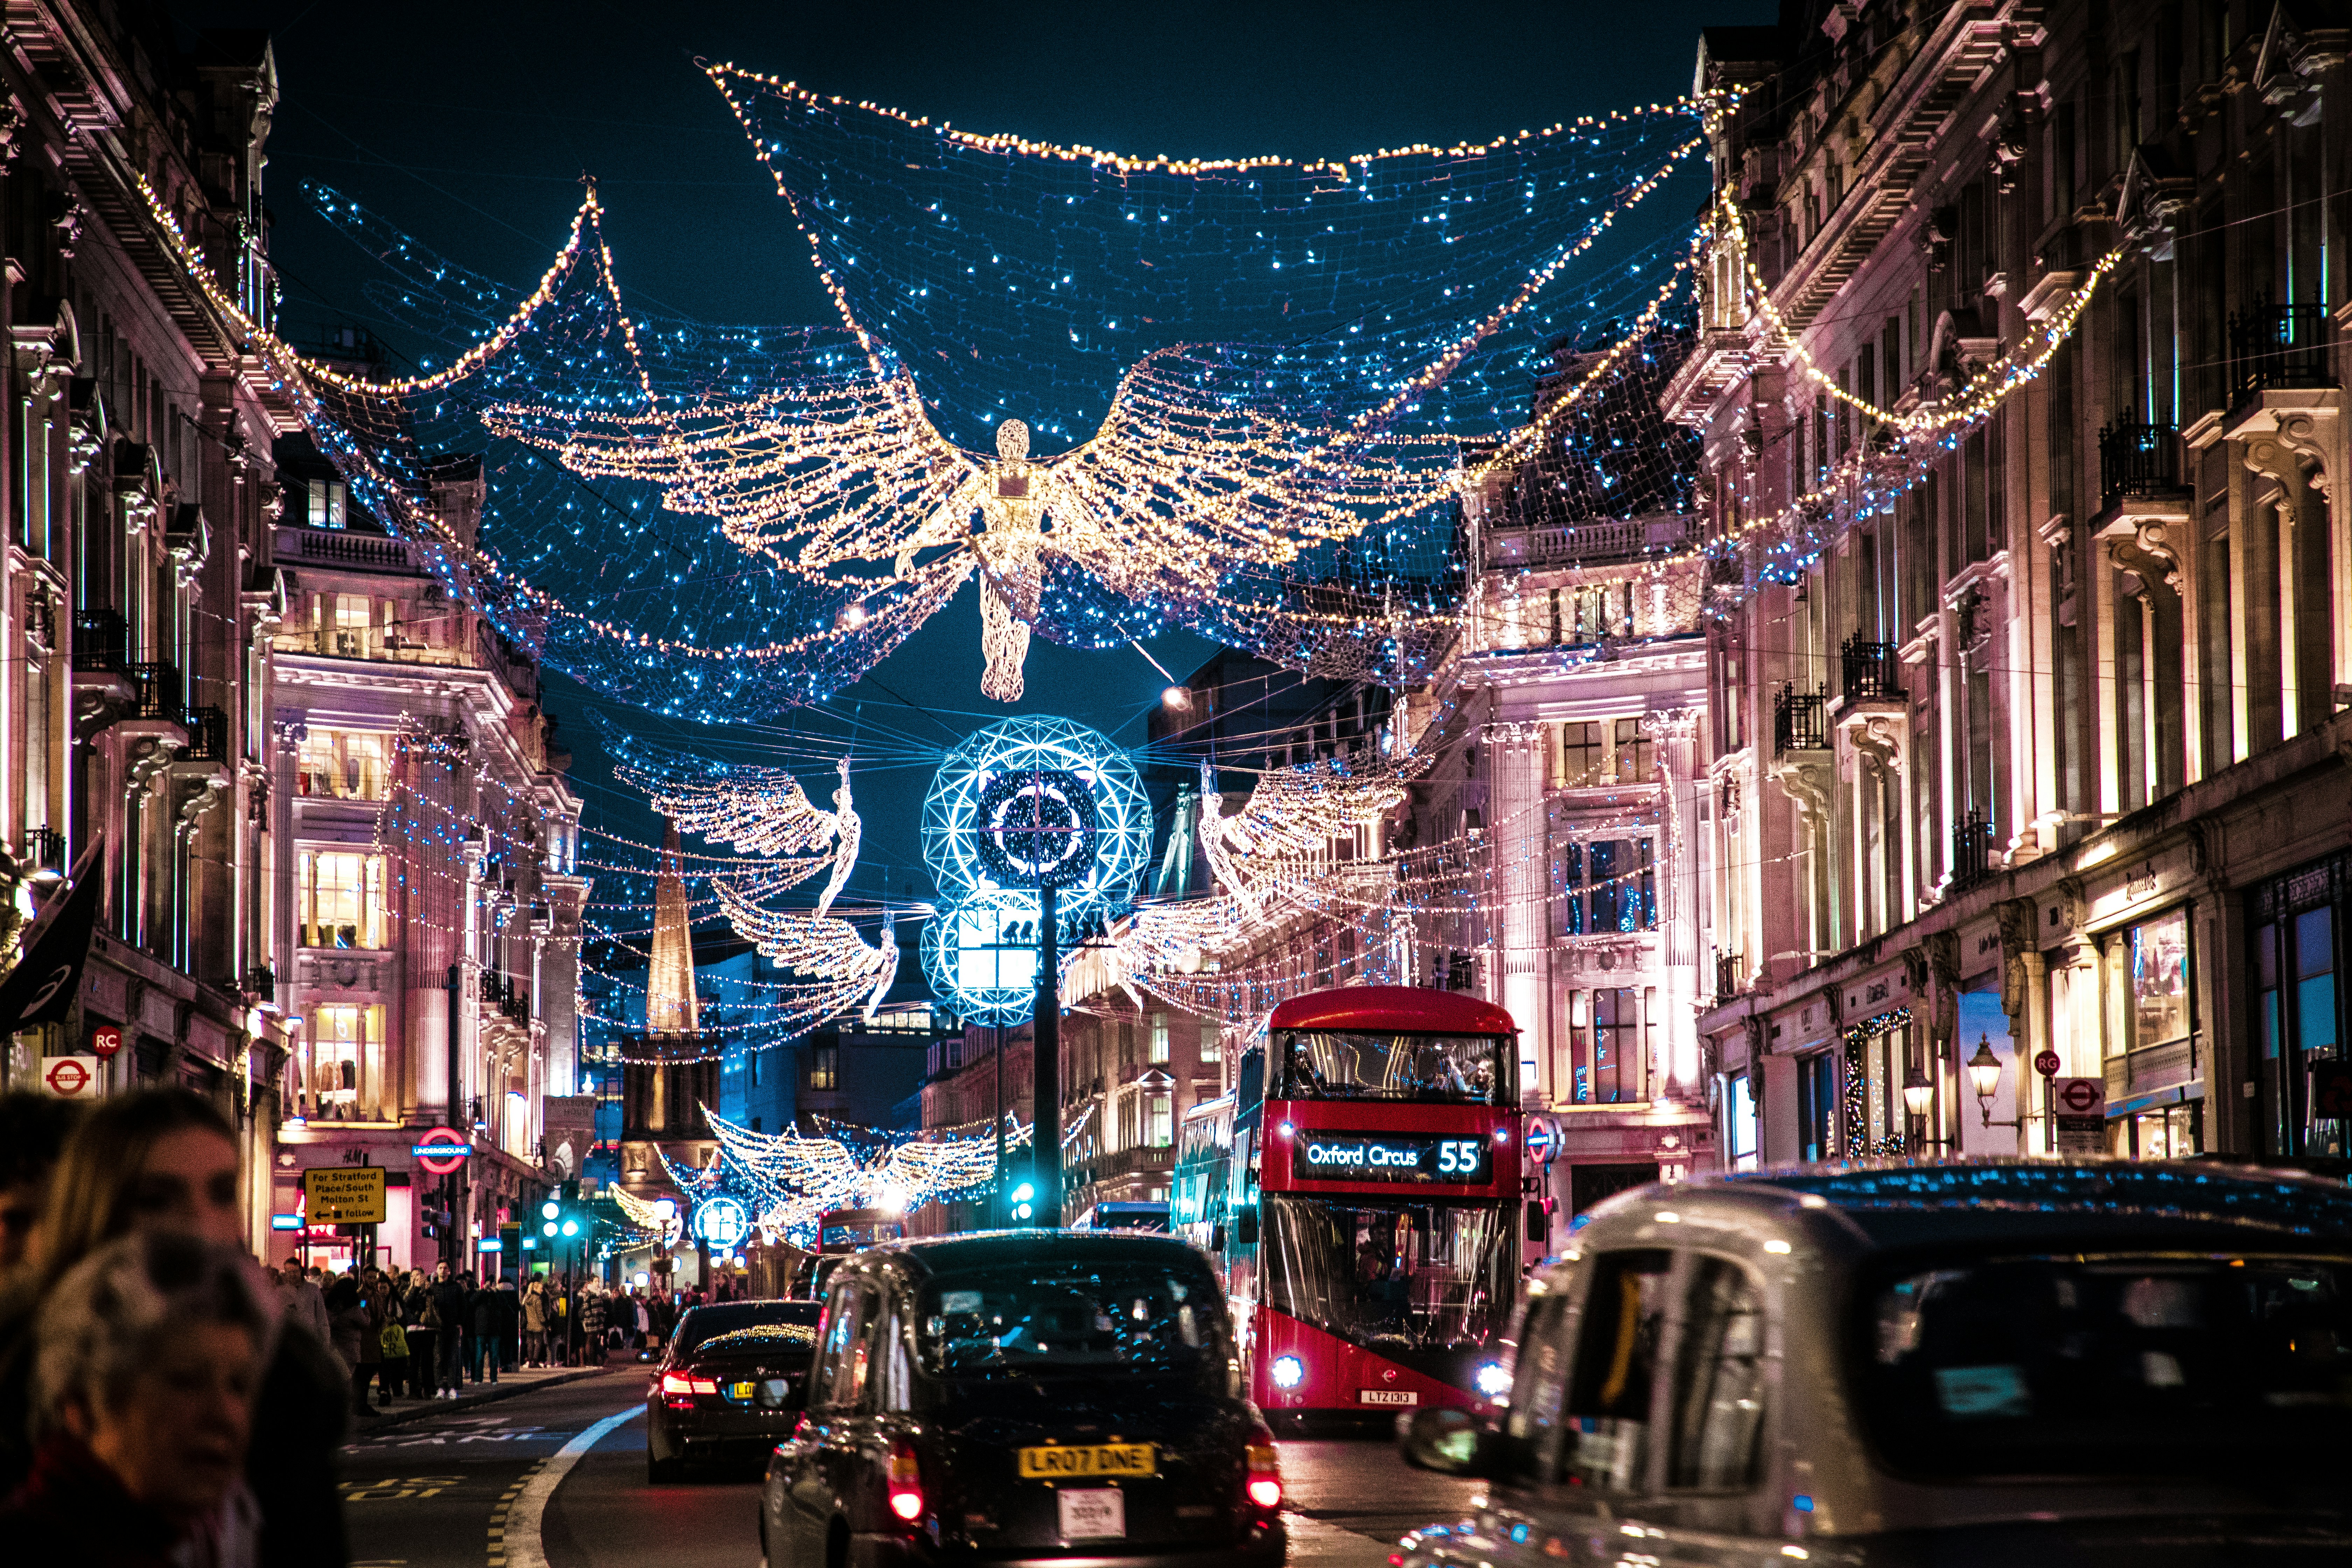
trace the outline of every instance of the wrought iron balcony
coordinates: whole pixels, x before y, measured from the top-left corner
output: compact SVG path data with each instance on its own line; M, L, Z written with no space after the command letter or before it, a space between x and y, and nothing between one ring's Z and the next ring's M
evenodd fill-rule
M1949 886L1955 891L1983 882L1992 874L1992 826L1980 812L1972 809L1953 829L1953 867Z
M179 721L184 714L184 684L177 666L166 661L139 661L126 666L134 689L134 713L137 718Z
M2326 306L2316 303L2273 305L2263 297L2249 310L2232 313L2229 321L2230 352L2227 389L2233 407L2267 390L2333 387L2337 384L2328 364L2328 314Z
M183 757L188 761L223 763L229 761L228 722L226 712L217 706L207 705L187 709L184 721L191 738Z
M75 618L71 663L76 669L122 671L127 664L127 627L121 616L112 610L101 608L82 611Z
M2103 427L2099 437L2103 504L2110 508L2126 499L2148 499L2179 495L2186 489L2181 482L2178 431L2171 424L2116 423Z
M1906 701L1906 697L1896 644L1890 642L1864 641L1858 633L1846 640L1841 651L1842 682L1844 700L1849 704L1865 701Z
M1826 692L1800 693L1791 683L1785 683L1775 700L1774 735L1776 756L1795 750L1827 750Z

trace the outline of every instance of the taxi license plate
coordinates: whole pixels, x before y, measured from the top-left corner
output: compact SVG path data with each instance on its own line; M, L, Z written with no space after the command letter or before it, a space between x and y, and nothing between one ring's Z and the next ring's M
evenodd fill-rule
M1150 1476L1156 1473L1156 1449L1150 1444L1031 1447L1018 1451L1018 1471L1023 1479L1066 1479Z
M1361 1389L1359 1394L1360 1405L1413 1406L1418 1405L1418 1392L1381 1389Z
M1056 1493L1060 1534L1065 1541L1118 1538L1124 1537L1124 1494L1117 1489L1063 1489Z

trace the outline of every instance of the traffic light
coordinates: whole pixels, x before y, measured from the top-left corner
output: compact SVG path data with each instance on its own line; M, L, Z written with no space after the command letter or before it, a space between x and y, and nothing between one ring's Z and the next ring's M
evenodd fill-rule
M1035 1189L1031 1182L1023 1179L1007 1194L1008 1218L1014 1222L1025 1224L1034 1221Z

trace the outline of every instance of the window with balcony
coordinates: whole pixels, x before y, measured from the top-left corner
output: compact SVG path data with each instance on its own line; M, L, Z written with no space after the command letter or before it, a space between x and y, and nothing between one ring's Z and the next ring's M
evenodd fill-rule
M339 530L347 527L347 488L341 479L321 480L307 480L308 500L308 520L310 526Z
M1171 1147L1173 1141L1173 1122L1172 1096L1166 1092L1156 1092L1145 1097L1145 1146L1157 1149Z
M388 946L384 856L352 852L301 850L297 858L297 900L299 944L306 947L380 950Z
M385 799L388 789L389 738L379 734L313 728L303 741L298 759L298 791L304 796L371 800Z
M379 1004L321 1004L311 1010L299 1087L304 1115L317 1120L373 1121L393 1120L396 1109L386 1100L383 1053L384 1008Z

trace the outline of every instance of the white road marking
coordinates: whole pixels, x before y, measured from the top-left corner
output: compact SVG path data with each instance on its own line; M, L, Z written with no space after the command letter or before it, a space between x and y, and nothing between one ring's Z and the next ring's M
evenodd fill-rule
M506 1568L548 1568L541 1535L542 1514L562 1480L590 1449L615 1428L645 1414L640 1404L593 1424L544 1461L530 1475L506 1516L499 1537Z

